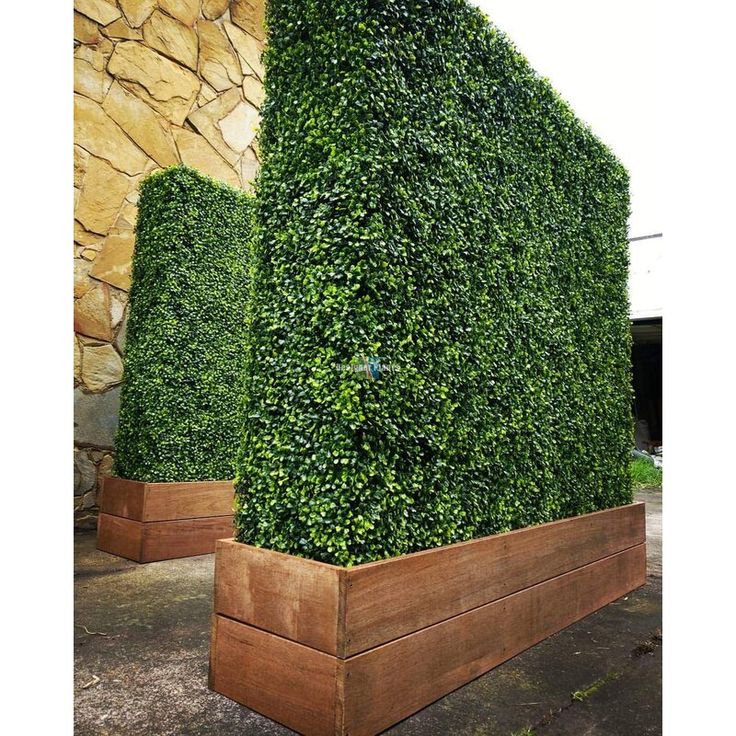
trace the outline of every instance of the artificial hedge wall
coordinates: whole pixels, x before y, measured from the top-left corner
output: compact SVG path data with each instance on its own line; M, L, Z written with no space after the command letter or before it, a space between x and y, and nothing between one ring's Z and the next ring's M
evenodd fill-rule
M115 473L121 477L148 482L169 481L226 480L234 476L234 461L241 432L243 345L246 327L245 306L247 298L249 241L252 228L252 196L209 178L186 166L177 166L150 175L141 184L124 359L124 373L115 459Z
M266 96L261 137L263 160L258 192L245 436L238 465L236 522L240 541L339 564L354 564L631 502L628 462L631 443L627 269L628 182L624 168L482 13L462 0L269 0Z

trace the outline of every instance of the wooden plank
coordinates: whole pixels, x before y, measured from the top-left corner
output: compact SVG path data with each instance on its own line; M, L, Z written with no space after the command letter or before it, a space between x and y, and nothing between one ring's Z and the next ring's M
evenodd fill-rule
M233 515L234 486L232 481L207 481L205 482L170 483L155 483L147 484L147 492L142 521L160 521Z
M643 502L567 519L358 566L346 570L347 580L345 611L345 629L348 636L342 656L350 656L426 627L645 541L645 512Z
M344 733L359 736L376 734L549 636L645 583L646 577L645 545L641 544L582 567L345 660L344 703Z
M215 614L216 621L213 630L210 686L217 692L308 736L330 736L334 734L339 717L336 711L339 662L335 657L225 617Z
M97 540L97 549L112 554L138 562L142 562L143 523L141 522L101 512L98 517Z
M214 553L217 539L227 538L233 536L233 515L171 521L143 522L143 534L141 562L147 562Z
M146 490L145 483L112 476L103 476L102 495L100 505L100 512L139 521L144 521L144 509Z
M331 654L338 652L338 640L343 638L340 624L340 576L346 571L338 567L239 543L232 540L223 540L217 543L215 570L215 612Z

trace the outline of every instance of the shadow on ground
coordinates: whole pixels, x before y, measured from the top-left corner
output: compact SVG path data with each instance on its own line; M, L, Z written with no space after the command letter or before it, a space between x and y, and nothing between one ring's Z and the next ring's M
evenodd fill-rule
M207 689L208 649L214 566L214 555L139 565L96 551L93 533L80 533L75 540L75 735L80 736L195 736L209 734L220 736L285 735L293 732ZM648 578L647 585L555 635L430 706L386 732L396 736L652 736L661 735L661 491L645 489L636 496L647 503Z

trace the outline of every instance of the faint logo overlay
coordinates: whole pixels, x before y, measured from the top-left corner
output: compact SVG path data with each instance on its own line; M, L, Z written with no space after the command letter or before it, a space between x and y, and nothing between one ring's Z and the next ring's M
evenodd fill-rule
M361 379L373 381L378 380L382 375L398 371L396 366L389 364L385 358L378 356L360 356L350 363L342 364L338 364L337 369L344 372L351 372L355 374Z

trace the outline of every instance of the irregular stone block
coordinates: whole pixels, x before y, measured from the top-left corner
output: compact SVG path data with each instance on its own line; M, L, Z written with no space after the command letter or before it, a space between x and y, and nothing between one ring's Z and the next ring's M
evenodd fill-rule
M138 97L124 89L119 83L114 82L104 101L103 109L133 140L144 151L162 167L174 165L179 161L178 153L174 142L169 123Z
M198 38L194 30L190 27L157 10L150 17L143 27L143 37L149 46L178 61L196 71L198 51Z
M74 110L75 142L90 153L107 161L116 169L130 175L142 173L148 160L146 154L133 143L116 123L109 117L98 103L86 97L75 95Z
M226 33L236 52L240 60L243 74L248 75L255 74L261 81L264 77L265 73L261 58L263 50L263 44L253 36L247 33L232 23L225 21L224 26Z
M129 179L101 159L92 157L89 163L76 209L75 216L87 230L95 233L106 234L114 222L130 187Z
M121 18L106 26L102 29L102 33L109 38L125 40L143 40L143 35L139 30L132 28Z
M265 0L233 0L230 5L230 13L233 22L247 32L262 41L265 41L265 30L264 26L265 14Z
M82 45L75 50L74 57L74 91L98 102L102 101L112 81L110 77L104 70L105 62L104 56L98 51L91 47Z
M129 24L134 28L140 27L151 14L155 8L157 3L156 0L118 0L118 3Z
M99 284L98 286L89 290L80 298L74 302L74 326L75 332L92 337L108 341L112 340L112 331L110 317L110 300L109 287L105 284Z
M220 92L241 84L243 77L239 61L225 33L213 21L201 20L197 25L200 45L199 50L199 73L213 88Z
M239 88L232 88L190 114L188 120L207 141L232 165L237 164L238 156L225 141L218 125L219 121L238 106L243 101Z
M199 79L190 71L137 41L122 41L117 44L108 63L108 71L118 79L127 82L126 86L169 120L177 125L182 125L196 98L200 87Z
M74 457L74 495L79 496L94 488L96 484L97 474L97 468L85 451L81 450L75 450Z
M241 153L247 149L257 134L260 118L258 110L248 103L242 102L234 108L231 112L218 122L218 126L226 143L236 152Z
M77 12L74 12L74 39L83 44L96 44L100 37L98 25L92 20Z
M233 169L202 136L185 129L174 129L175 138L182 162L212 177L239 188L240 184L239 178Z
M122 359L112 345L106 345L84 348L82 358L82 380L87 388L93 391L100 392L122 381L123 371Z
M106 0L74 0L74 9L89 18L103 25L106 25L121 17L121 13L114 3L107 2Z
M131 279L132 258L134 250L135 239L133 230L113 230L105 240L101 251L95 261L90 274L95 278L106 282L126 291L130 289Z
M193 26L200 13L200 0L159 0L159 6L167 13L181 22L189 26Z
M120 386L100 394L86 393L80 388L74 390L74 407L75 421L74 440L76 444L87 445L109 449L113 449L115 433L117 429L120 395Z
M225 13L229 6L229 0L203 0L202 5L202 13L204 17L210 20L217 19Z

